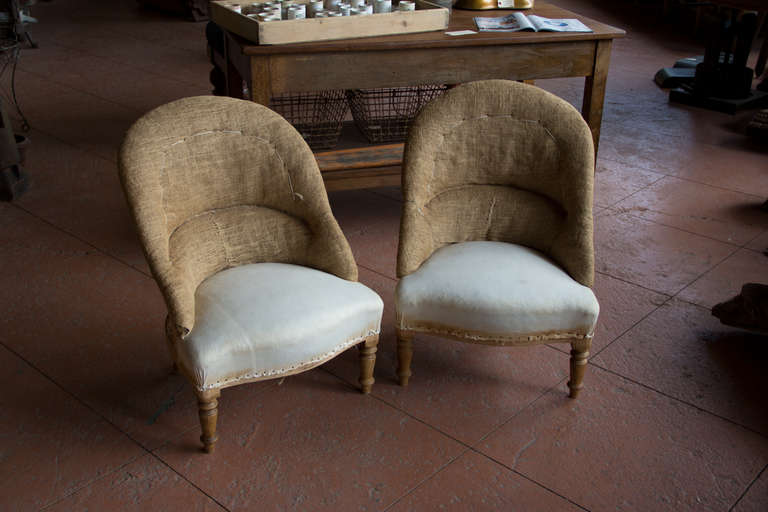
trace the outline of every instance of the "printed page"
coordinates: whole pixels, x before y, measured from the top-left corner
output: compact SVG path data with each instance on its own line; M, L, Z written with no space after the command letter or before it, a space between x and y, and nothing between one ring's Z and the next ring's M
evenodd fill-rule
M577 19L551 19L542 17L535 15L530 15L528 18L536 31L570 32L591 32L593 31Z
M491 18L485 17L475 17L474 20L477 26L480 31L495 31L506 32L527 31L536 31L534 27L524 14L516 12L507 16Z

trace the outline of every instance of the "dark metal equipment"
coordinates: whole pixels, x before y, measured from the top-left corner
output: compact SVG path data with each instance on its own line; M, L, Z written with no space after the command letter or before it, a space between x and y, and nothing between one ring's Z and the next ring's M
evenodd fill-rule
M16 138L10 125L9 117L4 107L2 100L0 98L0 200L7 201L11 201L19 197L22 193L26 191L29 185L28 177L22 165L22 160L17 145Z
M7 107L10 101L21 120L21 129L28 130L29 126L16 100L15 81L16 65L22 45L37 47L26 29L27 22L35 20L28 15L28 6L34 2L15 0L0 0L0 78L6 76L10 79L9 93L2 96L9 96L8 101L0 96L0 200L11 201L19 197L29 186L28 177L23 167L23 156L19 151L19 141L29 142L26 137L15 134Z
M738 9L722 9L723 14L713 25L702 62L696 63L695 72L692 78L679 80L679 87L670 91L670 101L731 113L747 108L758 108L768 102L768 94L762 91L754 91L751 87L754 74L754 70L746 65L757 28L757 14L752 11L742 11ZM669 83L675 73L663 73L664 77L657 75L657 82L663 77ZM676 74L686 74L682 69Z

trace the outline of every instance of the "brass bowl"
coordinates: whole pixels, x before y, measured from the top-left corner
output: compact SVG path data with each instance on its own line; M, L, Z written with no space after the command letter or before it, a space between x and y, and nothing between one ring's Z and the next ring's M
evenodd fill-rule
M453 8L473 10L483 10L498 9L498 0L457 0ZM531 9L534 5L534 0L513 0L513 2L508 0L504 3L513 3L513 9Z

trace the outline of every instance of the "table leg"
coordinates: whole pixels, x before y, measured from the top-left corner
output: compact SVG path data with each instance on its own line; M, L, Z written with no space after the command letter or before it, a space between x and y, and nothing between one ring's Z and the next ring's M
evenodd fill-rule
M263 57L251 56L250 66L251 82L250 80L251 96L251 100L262 105L268 106L272 95L271 90L271 75L269 57Z
M606 86L606 82L610 58L612 40L600 40L596 42L595 60L592 75L587 77L586 76L582 109L582 115L591 129L594 145L595 155L597 155Z
M243 97L243 78L238 71L233 59L236 55L231 46L232 42L230 36L225 36L223 61L224 65L225 91L227 96L242 99Z
M762 75L765 69L766 63L768 60L768 35L764 40L761 48L758 57L755 67L755 77L758 78ZM760 11L757 26L756 37L760 34L762 28L766 21L768 11Z

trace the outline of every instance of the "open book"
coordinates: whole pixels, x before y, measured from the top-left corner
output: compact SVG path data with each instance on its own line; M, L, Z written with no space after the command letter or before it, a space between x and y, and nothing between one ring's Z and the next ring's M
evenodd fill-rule
M474 19L477 26L480 31L494 31L505 32L528 31L575 32L591 32L593 31L577 19L550 19L535 15L526 15L520 12L516 12L507 16L501 17L475 17Z

